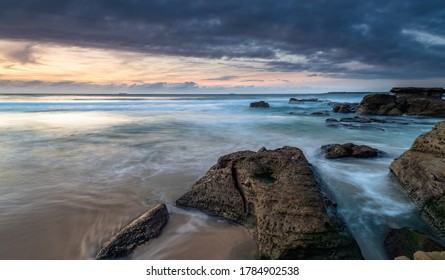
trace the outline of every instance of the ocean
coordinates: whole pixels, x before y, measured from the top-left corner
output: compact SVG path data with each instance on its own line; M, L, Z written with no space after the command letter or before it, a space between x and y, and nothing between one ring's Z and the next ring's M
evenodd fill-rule
M408 226L424 231L428 231L418 217L418 210L403 191L396 179L391 176L388 168L392 160L408 149L417 136L430 130L438 119L409 116L380 118L389 122L358 126L331 127L326 125L326 118L354 117L354 114L333 114L329 102L360 102L364 93L350 94L234 95L0 95L0 259L93 259L98 248L123 226L149 208L160 202L166 203L172 216L161 237L139 247L128 259L254 259L257 253L256 245L247 229L195 211L187 211L175 207L175 200L189 189L222 155L241 150L275 149L286 145L300 148L319 175L338 206L338 210L356 239L366 259L387 259L382 243L389 228ZM382 156L372 159L325 159L319 150L322 145L348 142L369 145L384 151ZM270 104L270 109L249 108L249 102L264 100ZM290 97L301 98L318 98L320 102L288 103ZM324 115L311 115L321 111Z

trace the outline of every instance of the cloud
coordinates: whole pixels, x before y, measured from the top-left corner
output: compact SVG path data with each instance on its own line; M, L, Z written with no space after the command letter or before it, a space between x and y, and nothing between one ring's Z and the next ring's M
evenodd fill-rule
M201 88L196 82L172 83L163 82L151 83L115 84L117 83L101 84L83 82L69 81L49 82L37 80L24 81L12 80L0 80L0 92L7 93L13 93L20 89L20 93L27 93L27 91L35 93L45 93L49 92L68 93L83 93L87 92L92 93L104 93L125 91L131 93L169 93L186 92L190 90L195 90Z
M423 44L431 46L437 45L441 46L445 46L445 36L440 36L426 32L415 30L403 29L401 34L406 34L411 36L413 39Z
M33 63L37 63L37 62L33 49L33 45L31 44L26 44L21 48L17 49L10 52L8 55L11 60L20 62L22 64Z
M262 62L268 71L312 71L324 76L361 79L388 78L406 79L417 78L439 78L445 76L445 53L442 48L445 35L445 3L441 0L420 1L414 0L367 1L363 0L350 0L328 1L324 0L302 1L246 0L202 1L160 0L145 1L109 0L90 1L86 0L23 0L19 1L3 1L0 13L0 38L11 39L124 50L155 55L170 55L225 60L243 59ZM30 47L14 54L15 58L25 63L31 63L35 60ZM302 58L296 61L283 59L283 55Z
M262 83L260 82L265 82L265 80L259 79L247 79L245 80L241 80L241 82L257 82Z
M227 76L223 76L215 78L210 78L204 80L215 81L225 81L234 80L240 78L237 76L233 76L229 75Z

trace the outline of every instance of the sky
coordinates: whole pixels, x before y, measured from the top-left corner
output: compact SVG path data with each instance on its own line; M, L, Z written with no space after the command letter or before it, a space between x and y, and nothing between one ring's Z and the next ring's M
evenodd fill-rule
M445 87L445 0L389 0L385 1L353 0L226 0L222 1L194 0L0 0L0 93L252 93L309 93L339 91L386 91L395 86Z

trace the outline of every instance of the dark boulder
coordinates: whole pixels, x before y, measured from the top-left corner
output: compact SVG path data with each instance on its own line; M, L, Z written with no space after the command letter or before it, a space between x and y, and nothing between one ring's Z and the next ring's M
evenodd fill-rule
M417 137L410 149L405 152L391 163L390 169L398 179L402 186L417 205L421 211L421 216L441 238L445 241L445 122L438 122L432 130Z
M269 103L268 103L264 101L257 101L259 102L254 102L250 103L250 107L253 108L268 108L270 107Z
M357 107L358 103L351 103L347 102L341 103L337 102L333 102L329 104L333 107L332 111L336 113L354 113L357 109Z
M134 220L117 233L107 242L103 246L98 252L95 259L112 259L124 256L130 253L138 246L160 235L163 228L167 223L169 218L169 214L165 204L160 204L146 212Z
M428 252L435 251L441 251L445 250L445 247L439 244L431 239L425 235L416 230L407 227L399 229L393 229L389 232L385 238L384 242L384 246L390 260L401 256L405 256L413 260L415 252L420 251L424 251Z
M442 99L442 95L445 91L443 88L394 88L390 91L396 94L395 95L387 94L372 94L365 96L358 106L356 113L358 114L373 115L378 115L397 116L405 113L411 115L421 115L439 117L445 117L445 100Z
M322 146L321 149L324 152L325 158L330 159L337 158L352 157L359 158L363 158L378 157L380 150L364 145L356 145L352 143L347 143L345 144L331 144Z
M397 99L396 96L388 94L382 94L376 93L365 96L358 106L356 112L357 114L372 115L391 115L393 116L402 115L403 113L398 107Z
M291 147L285 147L275 150L260 149L258 152L244 151L234 153L221 157L215 165L185 194L177 200L176 204L180 207L198 209L208 214L224 218L253 228L259 245L259 257L263 259L362 259L360 251L355 241L349 234L343 221L336 216L334 204L325 195L311 167L308 163L301 150Z

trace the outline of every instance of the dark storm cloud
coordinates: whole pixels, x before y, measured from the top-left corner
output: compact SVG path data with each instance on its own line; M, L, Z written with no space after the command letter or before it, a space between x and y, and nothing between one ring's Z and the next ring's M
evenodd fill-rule
M156 0L151 1L123 0L41 0L0 0L0 37L4 38L129 50L143 53L176 55L220 59L250 59L264 61L267 70L280 71L312 71L324 76L351 78L436 78L445 76L445 2L438 0L421 1L413 0L366 1L354 0L311 0L304 1L284 0L280 1L270 0L241 1L237 0L214 1ZM303 56L305 60L297 61L283 59L283 54Z

